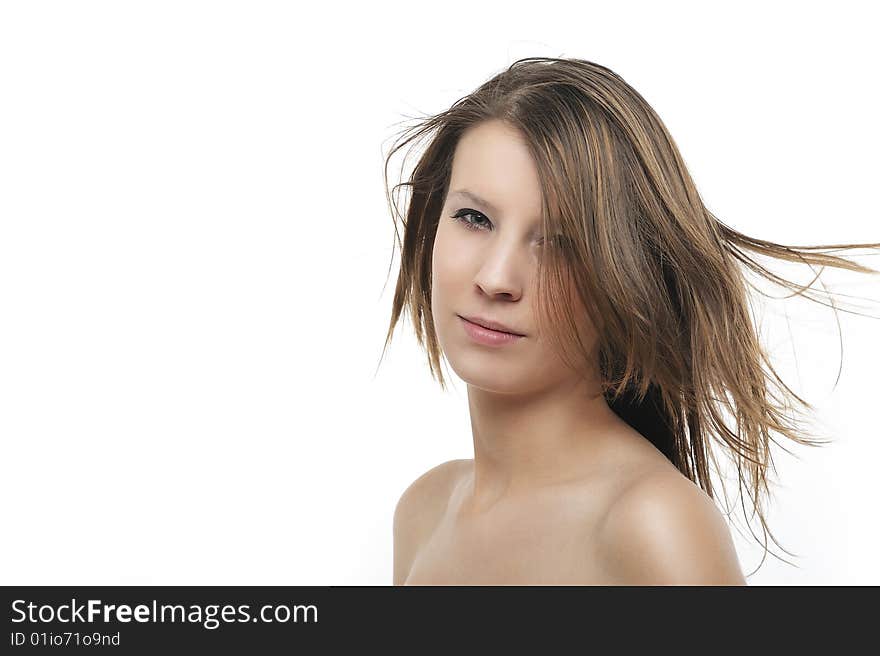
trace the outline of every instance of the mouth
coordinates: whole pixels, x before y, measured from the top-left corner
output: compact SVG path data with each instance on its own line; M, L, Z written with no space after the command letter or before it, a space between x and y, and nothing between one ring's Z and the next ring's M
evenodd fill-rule
M501 323L475 316L467 316L457 315L463 320L475 325L491 331L522 337L525 335Z
M490 328L459 315L457 315L462 322L465 331L472 340L480 344L487 346L500 346L512 344L522 339L525 335Z

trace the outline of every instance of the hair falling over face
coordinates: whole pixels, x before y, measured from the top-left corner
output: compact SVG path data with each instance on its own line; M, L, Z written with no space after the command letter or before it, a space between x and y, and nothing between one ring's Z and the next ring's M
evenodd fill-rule
M396 183L388 196L401 260L385 344L386 349L404 309L409 312L419 344L425 349L431 374L445 388L431 306L431 255L438 222L448 189L455 146L466 129L494 119L516 129L528 147L540 176L543 199L543 233L565 236L565 256L541 258L537 281L537 317L565 361L577 369L598 361L606 398L613 410L661 450L682 473L715 499L710 463L717 467L716 446L736 465L740 500L747 515L745 496L760 521L765 557L770 531L761 505L769 494L769 472L775 471L770 446L777 436L801 445L818 446L829 441L811 436L803 427L813 406L790 389L773 368L750 314L747 270L808 299L838 309L833 294L812 288L826 266L875 275L879 272L832 253L849 249L880 249L880 243L795 246L749 237L724 224L705 207L675 143L659 117L638 92L610 69L583 59L530 57L520 59L439 114L422 118L400 135L385 159L386 193L390 160L403 146L427 140L407 181ZM757 255L821 268L808 286L793 283L759 263ZM577 337L577 326L588 318L599 332L595 350L588 353ZM402 188L410 191L401 213L396 196ZM575 293L581 304L552 302Z

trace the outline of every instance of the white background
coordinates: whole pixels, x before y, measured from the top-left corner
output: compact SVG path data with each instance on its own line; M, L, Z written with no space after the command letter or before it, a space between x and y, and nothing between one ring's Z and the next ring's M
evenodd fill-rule
M614 69L647 99L669 128L710 211L742 233L795 245L877 241L878 49L868 3L400 2L371 3L155 2L6 2L0 13L0 584L390 584L392 560L391 519L399 495L414 478L441 461L473 455L464 384L447 368L455 386L444 394L432 379L407 322L402 324L378 369L396 275L387 276L394 234L381 179L383 157L402 119L440 111L521 56L583 57ZM777 539L800 556L797 569L770 557L749 584L880 584L876 514L878 319L839 314L810 302L772 301L765 320L779 371L793 388L818 406L817 420L836 445L775 455L779 481L768 517ZM839 291L877 299L879 277L832 271L825 280ZM756 567L762 554L753 537L733 532L746 574ZM805 283L813 274L800 268L779 267Z

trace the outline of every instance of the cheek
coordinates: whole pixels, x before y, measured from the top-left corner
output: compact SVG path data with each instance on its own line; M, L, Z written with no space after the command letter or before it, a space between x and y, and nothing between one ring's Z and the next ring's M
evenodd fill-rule
M458 285L468 277L468 263L470 259L467 249L468 245L465 240L460 239L449 227L442 225L438 228L433 247L432 260L432 294L435 289L442 294L443 288Z
M431 264L431 286L432 308L435 312L445 304L446 292L454 282L454 272L450 257L450 245L448 237L440 226L434 240Z
M558 283L553 283L549 289L543 291L560 300L553 304L557 311L563 305L570 309L575 321L576 330L582 342L586 343L591 341L595 336L596 332L590 319L586 307L577 291L575 280L571 272L566 272L563 276L560 287ZM559 338L572 339L570 327L559 325L557 329ZM563 321L562 312L558 311L558 316L554 315L547 317L545 323L552 325L555 320ZM537 307L533 310L537 313Z

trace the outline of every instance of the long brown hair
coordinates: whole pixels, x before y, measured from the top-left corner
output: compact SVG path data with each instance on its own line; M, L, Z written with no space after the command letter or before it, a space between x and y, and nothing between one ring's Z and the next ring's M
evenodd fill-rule
M815 409L785 384L770 362L750 317L745 268L823 305L806 291L812 288L782 278L760 264L753 254L801 263L875 274L879 272L830 253L835 250L880 247L880 243L792 246L749 237L724 224L705 207L668 130L642 96L614 72L589 60L531 57L520 59L441 113L421 119L396 140L385 161L386 194L390 159L405 145L431 135L408 180L395 185L388 197L401 259L385 348L403 311L409 311L419 344L426 349L431 374L445 388L431 308L431 264L434 239L449 183L454 150L463 131L484 121L499 119L519 130L534 159L542 186L542 234L561 235L554 248L541 252L537 276L537 320L569 366L584 372L598 363L605 397L612 409L658 448L685 475L715 500L708 463L718 464L710 440L719 444L736 465L741 500L744 486L763 529L765 558L768 535L773 539L761 507L763 493L769 494L767 469L775 470L769 445L775 433L803 445L818 446L831 440L816 439L803 429L792 399L808 410ZM599 335L592 352L576 338L578 321L571 304L555 302L575 290ZM411 192L402 217L403 237L401 241L395 195L402 187ZM736 421L732 428L724 421L725 411Z

